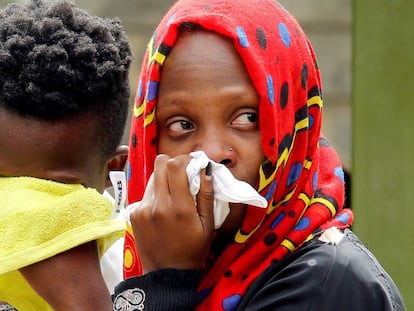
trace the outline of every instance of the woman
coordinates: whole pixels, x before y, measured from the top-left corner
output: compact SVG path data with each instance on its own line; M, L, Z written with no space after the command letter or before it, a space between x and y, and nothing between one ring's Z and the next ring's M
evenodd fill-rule
M125 279L115 290L114 311L133 307L143 310L404 310L402 299L394 283L375 259L348 228L353 219L351 211L342 208L344 203L344 184L342 167L335 152L321 133L322 104L320 76L312 48L306 36L294 18L276 2L269 0L211 0L181 0L174 5L159 24L149 45L142 69L131 134L129 196L130 203L139 202L131 214L132 230L128 232L125 253ZM254 187L267 201L267 207L263 209L248 204L230 203L230 212L221 227L215 229L213 209L218 190L213 186L216 163L228 168L234 177ZM204 151L212 164L204 166L200 173L201 185L195 201L189 189L187 169L195 151Z

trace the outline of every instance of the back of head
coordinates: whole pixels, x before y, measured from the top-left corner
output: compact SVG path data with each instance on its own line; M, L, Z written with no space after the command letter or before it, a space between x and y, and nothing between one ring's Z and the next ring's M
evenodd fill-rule
M55 1L31 0L26 4L11 4L0 11L0 109L5 109L20 116L47 121L61 120L81 113L93 111L99 121L100 142L106 155L112 152L120 141L123 133L128 111L129 93L128 71L132 58L128 40L118 20L100 18L78 8L68 0Z

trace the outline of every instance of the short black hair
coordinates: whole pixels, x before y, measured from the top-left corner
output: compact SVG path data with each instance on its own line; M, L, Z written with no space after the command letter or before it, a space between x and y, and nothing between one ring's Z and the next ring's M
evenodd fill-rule
M101 18L75 6L73 2L65 0L47 2L43 0L31 0L25 4L12 3L0 11L0 109L6 109L22 116L49 121L61 120L88 111L93 111L99 120L99 140L102 144L104 156L109 156L121 141L127 118L130 92L128 73L132 57L129 41L118 18Z

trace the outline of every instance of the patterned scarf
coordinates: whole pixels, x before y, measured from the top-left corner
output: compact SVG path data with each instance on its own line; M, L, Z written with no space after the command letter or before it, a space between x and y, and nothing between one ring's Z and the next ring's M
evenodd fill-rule
M279 261L315 235L332 226L344 228L352 223L352 213L347 209L342 209L344 201L344 186L343 171L336 153L321 133L322 100L320 76L313 50L306 35L292 16L279 4L272 0L181 0L176 3L165 16L156 30L149 44L145 56L136 97L131 133L129 165L129 203L135 202L141 199L153 167L156 151L156 126L154 118L161 67L173 46L178 34L178 27L184 23L193 23L231 38L260 97L259 118L263 148L266 159L260 167L260 182L257 190L269 201L267 209L248 207L243 223L233 240L206 273L199 287L200 303L197 310L234 310L253 281L275 261ZM130 277L141 273L130 228L126 235L124 277Z

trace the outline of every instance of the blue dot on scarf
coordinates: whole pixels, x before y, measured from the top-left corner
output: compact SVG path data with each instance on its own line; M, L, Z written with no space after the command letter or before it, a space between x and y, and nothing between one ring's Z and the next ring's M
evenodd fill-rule
M289 187L298 179L302 171L302 163L300 162L296 162L298 163L295 163L291 166L288 179L286 186Z
M276 185L277 183L275 179L271 184L267 193L265 197L268 202L273 195L276 187Z
M305 217L301 219L297 225L296 224L295 230L303 230L308 228L310 224L310 219L307 217Z
M270 74L269 76L268 74L267 78L267 82L268 96L269 100L272 105L274 104L274 89L273 80Z
M156 81L149 81L147 88L147 101L151 101L155 99L157 97L158 87L158 82Z
M272 230L284 219L286 214L283 212L279 214L275 220L271 223L270 227Z
M127 181L129 181L131 177L131 166L128 160L127 163Z
M308 124L309 129L311 129L314 123L314 119L312 115L310 115L308 116L308 120L309 126Z
M336 167L334 170L334 174L339 178L340 178L342 182L345 182L344 176L344 172L342 168L343 167Z
M232 311L236 309L242 298L240 295L236 294L237 295L234 295L224 299L223 302L223 309L226 311Z
M248 39L246 33L242 27L236 27L236 29L240 45L245 48L247 48L249 45Z
M316 171L313 175L313 179L312 184L313 191L315 191L317 186L318 178L318 174Z
M136 98L139 99L141 98L143 90L142 81L141 79L140 79L137 92Z
M344 224L348 224L349 220L349 218L350 218L348 214L342 214L338 215L335 219L339 221Z
M287 47L289 47L291 44L291 36L287 27L284 23L279 23L279 34L282 40L283 44Z
M167 26L171 24L175 19L176 18L176 14L174 13L175 14L171 15L167 22Z

